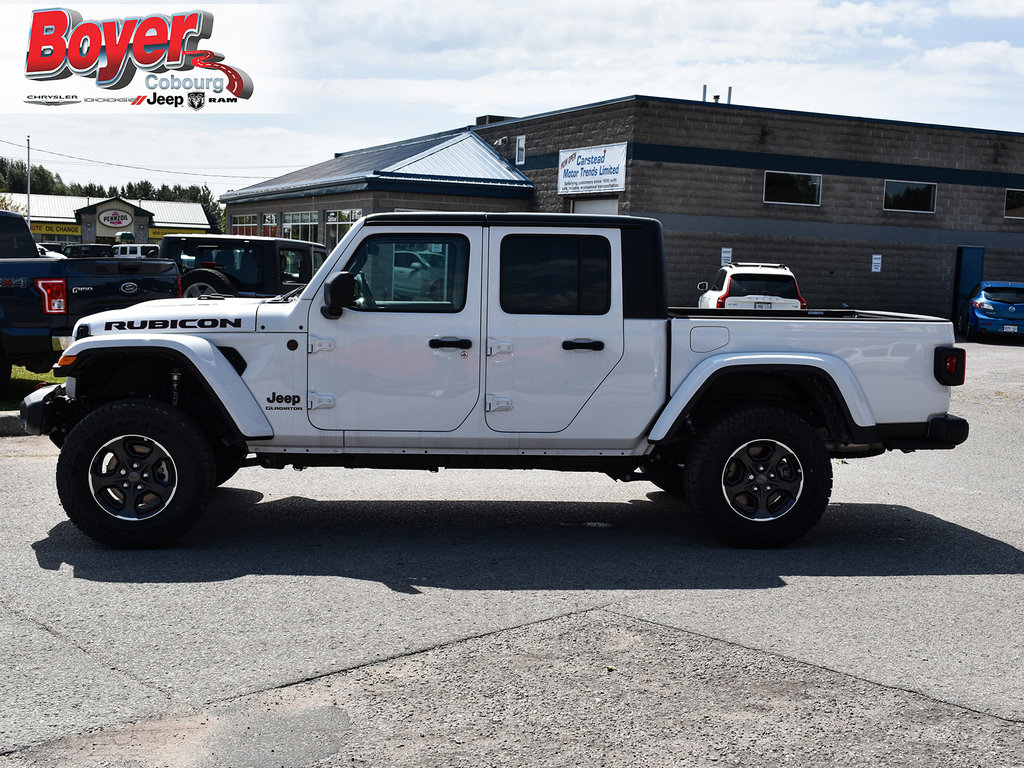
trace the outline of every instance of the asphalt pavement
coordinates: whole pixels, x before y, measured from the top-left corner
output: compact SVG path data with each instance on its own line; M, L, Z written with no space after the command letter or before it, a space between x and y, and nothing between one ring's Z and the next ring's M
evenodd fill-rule
M52 484L56 450L44 437L0 439L4 535L0 540L0 766L458 766L565 765L1024 766L1024 607L1024 516L1020 516L1020 426L1024 421L1024 345L968 344L968 384L955 390L952 411L972 422L970 441L954 451L903 453L835 464L833 501L822 523L794 547L769 552L723 549L653 486L573 473L443 471L437 474L364 470L243 470L217 494L205 519L179 546L159 551L123 552L99 548L64 518Z

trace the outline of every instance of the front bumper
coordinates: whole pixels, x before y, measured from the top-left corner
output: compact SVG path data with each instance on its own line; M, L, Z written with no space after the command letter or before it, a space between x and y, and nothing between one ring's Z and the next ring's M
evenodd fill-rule
M26 432L31 435L47 435L57 427L60 404L64 391L63 385L56 384L37 389L24 398L20 405L20 417Z

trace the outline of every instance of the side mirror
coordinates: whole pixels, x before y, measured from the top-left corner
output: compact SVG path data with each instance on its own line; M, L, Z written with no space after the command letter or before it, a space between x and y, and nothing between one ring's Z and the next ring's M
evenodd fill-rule
M343 314L344 308L353 306L358 297L357 286L355 276L348 272L343 271L332 275L327 279L324 285L324 304L321 308L321 314L328 319L336 319Z
M705 292L709 289L709 283L705 281L701 281L703 282L698 283L696 287L698 291Z

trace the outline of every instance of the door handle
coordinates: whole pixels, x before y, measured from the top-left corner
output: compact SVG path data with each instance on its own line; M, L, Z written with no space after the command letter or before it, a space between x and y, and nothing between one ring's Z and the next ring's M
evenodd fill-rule
M462 349L464 350L472 348L472 341L469 339L462 339L447 337L443 338L433 338L428 341L429 347L433 349L449 348Z
M561 343L564 350L583 350L600 351L604 349L604 342L597 340L576 339L572 340L566 340Z

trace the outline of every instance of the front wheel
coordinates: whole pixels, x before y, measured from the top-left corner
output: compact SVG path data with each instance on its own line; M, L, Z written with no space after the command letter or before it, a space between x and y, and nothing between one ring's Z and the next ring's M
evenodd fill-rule
M720 538L733 545L745 547L777 547L791 543L801 537L817 523L827 507L832 487L831 463L824 445L816 433L804 420L787 410L774 407L754 407L725 415L705 429L691 448L685 471L687 494L692 506Z
M190 529L202 515L214 487L214 461L209 441L192 418L177 409L158 401L132 399L105 404L82 419L67 436L57 463L57 494L70 520L86 535L108 546L124 548L158 547L171 543Z

